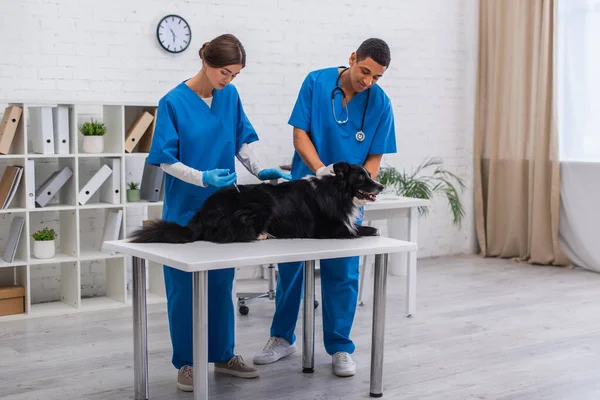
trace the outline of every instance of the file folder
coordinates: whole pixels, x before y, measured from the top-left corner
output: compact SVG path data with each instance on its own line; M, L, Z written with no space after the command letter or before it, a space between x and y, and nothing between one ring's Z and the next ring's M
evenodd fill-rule
M6 262L11 264L14 260L19 241L21 237L22 231L25 221L24 217L19 216L15 216L12 221L9 233L9 236L6 242L6 246L4 249L2 259Z
M104 164L84 186L78 194L78 203L82 205L86 204L89 200L96 192L112 173L111 169L108 165Z
M54 148L56 154L69 154L70 150L69 143L69 110L67 106L59 106L52 109L53 117L53 128Z
M5 200L3 206L2 204L2 209L7 209L12 201L20 183L22 177L23 171L23 167L19 166L11 166L7 168L14 168L16 169L16 173L12 182L9 193Z
M112 169L112 174L106 180L102 185L100 189L100 201L113 204L119 204L121 199L121 158L105 158L105 163Z
M0 123L0 154L8 155L12 143L20 120L22 115L22 108L15 106L6 107L4 112L3 117Z
M154 119L153 115L146 111L145 111L139 115L129 129L126 136L125 151L131 153L138 144L142 136L146 131Z
M151 108L146 110L153 115L153 119L151 124L149 127L139 140L137 151L140 152L150 153L151 145L156 124L157 112L157 107Z
M37 107L29 107L29 113L31 125L30 128L30 136L32 143L33 152L40 154L54 154L54 133L52 111L52 107L48 106L41 106Z
M102 237L102 241L100 251L106 252L113 255L117 252L110 250L104 250L104 242L107 241L118 240L120 235L120 231L122 222L122 218L123 210L107 210L105 220Z
M26 208L35 208L35 204L36 200L35 195L36 192L35 187L35 160L29 158L26 162L26 169L25 167L26 173L25 181L26 189Z
M14 183L17 178L19 171L20 167L16 166L10 165L5 168L0 179L0 209L3 208L7 201L10 196L14 186Z
M159 201L163 182L164 171L159 167L149 164L146 162L144 166L141 185L140 190L140 199L146 200L150 202L155 202Z
M58 192L64 185L72 176L73 174L72 170L68 167L65 167L60 170L54 172L36 191L37 195L36 202L40 207L44 207Z

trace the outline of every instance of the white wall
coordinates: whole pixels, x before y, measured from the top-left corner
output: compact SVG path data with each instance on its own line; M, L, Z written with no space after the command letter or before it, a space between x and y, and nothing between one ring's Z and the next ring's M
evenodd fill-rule
M463 197L468 216L462 229L453 228L445 201L437 200L429 217L421 221L419 257L472 252L474 248L472 208L472 128L476 64L477 0L382 0L373 4L337 0L255 1L240 0L210 1L116 1L90 2L70 0L13 0L5 2L0 12L0 102L42 99L56 101L156 101L173 86L196 73L201 66L197 51L203 42L225 32L233 33L241 39L247 51L247 67L234 82L242 97L246 111L262 138L258 151L267 164L276 165L290 161L292 153L291 129L286 123L302 80L311 69L346 64L350 53L367 37L381 37L390 44L393 63L380 82L394 103L399 154L384 157L384 164L411 169L428 156L440 156L449 168L465 179L469 187ZM192 29L192 42L188 51L178 55L168 54L159 47L155 37L156 26L160 17L174 12L187 19Z

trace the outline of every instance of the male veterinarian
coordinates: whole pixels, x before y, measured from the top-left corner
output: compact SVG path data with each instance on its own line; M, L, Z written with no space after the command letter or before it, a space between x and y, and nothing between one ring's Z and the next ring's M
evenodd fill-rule
M375 179L377 175L383 154L396 152L394 117L390 100L377 83L390 64L390 49L384 41L379 39L368 39L350 56L348 68L333 67L310 72L303 82L289 122L294 128L293 137L295 151L292 163L292 177L297 180L314 173L318 178L333 173L333 163L341 161L363 165ZM358 289L359 257L337 259L321 261L322 307L324 339L325 350L332 356L333 372L338 376L351 376L355 374L356 368L351 356L355 348L350 335L356 309ZM279 264L279 276L276 290L276 309L271 327L271 336L263 350L254 356L254 364L268 364L294 353L296 349L294 332L300 307L303 284L302 263ZM362 208L357 222L362 224Z

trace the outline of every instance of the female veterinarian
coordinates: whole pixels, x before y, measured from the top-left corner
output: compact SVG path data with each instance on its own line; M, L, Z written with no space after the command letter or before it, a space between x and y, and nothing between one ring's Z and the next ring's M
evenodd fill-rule
M377 176L383 154L396 152L394 119L390 99L376 83L390 64L390 50L386 43L379 39L368 39L349 58L349 68L334 67L311 72L304 80L289 122L293 127L295 152L292 163L292 176L294 180L315 173L317 177L333 174L333 163L340 161L363 165L373 177ZM356 349L349 337L356 309L358 287L359 257L337 259L321 261L322 311L325 350L332 356L333 372L339 376L351 376L355 374L356 367L350 355ZM302 263L279 264L279 276L276 291L276 308L271 327L271 336L263 350L254 356L254 364L265 364L274 362L296 351L294 332L302 295ZM362 222L362 213L357 222Z
M163 219L185 225L207 198L219 188L231 185L236 181L235 166L235 156L252 173L262 180L282 178L291 180L291 176L274 169L263 169L247 145L259 138L245 114L236 88L229 84L245 66L246 56L243 46L234 35L222 35L203 45L199 53L204 65L196 75L173 88L159 101L156 127L148 161L152 165L160 166L166 173ZM208 360L215 363L215 372L246 378L258 377L258 370L244 363L242 357L234 354L234 308L232 300L232 292L234 268L224 270L208 271L208 314ZM192 391L193 330L192 325L192 274L164 266L164 273L167 296L168 314L173 352L172 363L178 370L177 387L185 391Z

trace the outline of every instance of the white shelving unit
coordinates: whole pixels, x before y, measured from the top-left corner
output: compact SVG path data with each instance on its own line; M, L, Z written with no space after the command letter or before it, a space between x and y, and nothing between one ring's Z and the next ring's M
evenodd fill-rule
M156 106L155 104L59 103L38 102L34 103L7 103L21 107L23 112L8 155L0 155L0 176L8 165L18 165L25 168L16 194L8 209L0 210L0 251L6 241L13 216L25 217L25 224L19 242L14 262L8 264L0 258L0 285L18 284L26 287L25 313L0 317L0 322L14 319L63 314L128 306L130 301L127 288L131 258L100 251L105 212L118 208L124 211L119 238L126 238L129 218L142 214L144 219L161 218L162 201L154 202L142 201L129 204L126 199L126 191L130 176L137 175L136 182L141 182L141 168L148 153L126 153L124 144L127 131L139 113ZM35 154L31 142L33 132L29 120L29 111L32 106L67 106L69 110L70 154ZM99 190L84 206L77 203L77 194L90 175L102 166L104 157L116 157L121 159L120 204L104 203L99 200ZM27 206L26 196L28 160L34 160L35 172L34 185L36 189L56 170L65 166L71 168L73 175L47 206L31 208ZM87 110L91 107L101 110L101 121L107 125L107 131L104 137L104 152L96 154L83 153L79 126L87 117ZM58 233L56 255L53 259L38 259L33 257L33 232L46 226L53 228ZM151 263L148 267L148 302L164 302L165 298L162 266ZM105 276L105 293L83 297L82 268L92 270L104 269L100 275ZM41 294L47 295L48 291L57 293L55 301L38 300ZM45 283L43 277L52 271L53 280L45 287L37 287L39 282Z

